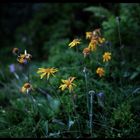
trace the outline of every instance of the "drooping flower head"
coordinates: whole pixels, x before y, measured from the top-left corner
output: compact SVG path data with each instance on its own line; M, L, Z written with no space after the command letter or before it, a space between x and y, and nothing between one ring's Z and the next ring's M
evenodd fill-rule
M101 34L100 29L95 29L93 32L93 37L97 37L97 38L101 36Z
M92 32L86 32L86 39L91 39L92 37Z
M101 77L105 75L105 72L103 68L102 67L98 67L96 71L97 74Z
M17 48L13 48L12 52L14 55L18 55L19 53L19 49Z
M32 56L31 54L27 53L26 49L24 53L27 60L31 60Z
M25 54L20 54L17 59L17 61L21 64L26 64L27 62L27 60Z
M103 62L109 62L107 61L111 60L111 53L109 52L105 52L103 56Z
M25 50L24 54L20 54L17 59L17 61L21 64L25 64L31 60L32 56L31 54L28 54L26 50Z
M93 32L92 40L93 39L94 39L98 41L98 44L103 44L105 42L105 38L103 37L102 36L100 30L101 29L95 29Z
M88 48L84 48L83 52L84 56L85 57L90 54L91 51L90 48L86 47Z
M71 48L80 44L81 44L81 40L79 39L74 39L71 43L70 42L68 46Z
M88 48L92 51L96 51L97 46L98 42L97 40L91 40L91 41L88 46Z
M62 91L66 89L68 89L70 93L71 92L72 92L74 86L77 86L72 82L74 81L76 77L70 77L66 80L61 79L63 80L61 80L63 84L62 83L59 87Z
M86 32L86 39L90 39L90 41L88 47L91 51L96 51L98 45L102 45L105 41L105 37L104 39L101 35L100 29L95 29L94 31L90 32Z
M48 80L51 74L52 75L54 76L54 72L55 73L59 70L55 68L38 68L38 69L37 73L40 74L40 78L42 79L43 77L47 77Z
M32 85L29 83L25 83L20 90L22 93L29 93L32 89L33 91Z

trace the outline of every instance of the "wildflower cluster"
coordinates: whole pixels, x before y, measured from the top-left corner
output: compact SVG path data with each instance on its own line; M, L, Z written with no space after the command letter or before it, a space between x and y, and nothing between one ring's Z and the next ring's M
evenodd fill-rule
M101 45L105 42L105 38L103 37L102 36L100 30L101 29L96 29L92 32L86 32L86 39L89 39L90 41L90 42L87 48L84 48L83 53L85 58L91 51L96 51L97 47ZM111 60L111 53L109 52L105 52L102 57L103 57L103 62L109 62L107 61ZM105 71L103 67L98 67L96 71L96 72L99 76L100 77L104 76L105 75Z
M83 48L82 54L83 52L84 58L85 58L92 53L95 53L98 47L100 47L104 42L105 44L105 39L106 38L102 37L100 29L96 29L91 32L86 32L86 39L90 40L88 47ZM47 67L49 68L38 68L37 73L38 74L40 75L40 79L46 78L49 83L50 76L56 77L55 74L56 73L59 71L57 68L51 67ZM65 89L69 90L70 94L74 89L75 86L76 88L76 83L75 85L74 80L77 78L72 76L71 76L67 78L69 79L61 79L61 83L62 82L58 88L59 89L62 91L67 90ZM24 53L20 53L19 49L18 48L14 48L13 50L13 54L17 56L17 61L21 64L28 64L29 61L31 61L32 55L30 54L25 50ZM28 93L33 90L33 87L29 81L29 77L28 77L28 81L24 83L21 89L19 90L23 93ZM109 51L105 52L104 53L102 56L102 62L105 63L111 60L111 52L107 52ZM78 47L79 44L81 44L81 39L75 38L77 39L72 39L74 40L67 45L71 48L76 47ZM105 76L105 71L104 67L100 66L102 67L98 66L95 72L99 75L99 77ZM85 65L84 68L86 68ZM28 75L29 76L29 72ZM85 72L86 74L86 71Z
M104 39L101 35L100 29L97 29L92 32L86 32L86 39L89 39L90 41L90 42L88 46L88 47L90 51L96 51L97 46L100 45L105 42L105 37ZM83 52L84 54L84 49Z
M24 52L25 53L20 53L19 49L17 48L13 48L12 53L13 51L13 54L17 56L17 60L19 63L20 64L24 65L25 64L29 64L27 63L31 60L32 56L31 54L27 53L26 49ZM20 92L23 93L28 93L32 90L33 90L32 86L29 82L29 81L28 79L28 82L24 83L25 84L21 87ZM28 78L29 79L29 76Z
M84 48L83 51L84 58L85 58L89 55L90 55L91 52L95 52L97 49L99 47L104 44L106 40L104 39L106 38L102 37L100 29L95 29L94 31L90 32L86 32L86 39L90 40L89 45L88 43L88 47ZM111 60L111 52L104 52L104 54L102 56L103 62L107 62ZM105 71L103 67L99 67L96 69L96 73L100 76L98 77L101 77L105 75ZM81 43L81 39L74 39L70 44L69 42L69 47L71 48L75 46L76 47L77 45Z
M101 46L105 43L105 39L101 34L100 29L96 29L92 32L86 32L86 39L90 40L88 47L83 48L81 55L83 52L84 58L85 60L89 54L90 55L92 53L94 54L96 52L97 48ZM58 89L60 89L63 93L63 91L68 90L71 96L71 100L73 107L73 112L78 123L78 128L80 132L80 125L78 116L75 106L76 108L75 102L75 98L74 98L76 94L72 94L74 90L75 86L76 88L77 86L74 82L76 78L76 77L70 75L67 79L61 79L60 78L61 82L57 88ZM42 68L37 68L39 69L35 72L40 76L40 79L46 79L47 82L47 86L51 86L52 89L53 91L53 87L50 82L50 77L54 77L57 78L55 74L60 71L58 68L52 67L44 67ZM18 60L19 64L23 64L27 65L31 61L32 55L30 54L25 50L24 53L20 53L18 48L14 48L13 50L13 54L17 56L17 62ZM93 103L92 101L95 94L94 90L90 90L92 91L86 91L86 93L90 93L89 95L87 94L87 108L89 112L89 106L88 104L90 103L90 114L89 113L90 123L90 131L92 136L92 126L93 120L92 122L93 111L92 109ZM25 93L28 95L29 92L34 90L33 86L32 85L29 80L29 71L28 73L28 81L24 83L20 90L22 92L20 93ZM111 52L105 51L101 57L103 64L111 60ZM81 44L81 39L76 38L71 42L67 46L71 48L78 47L79 44ZM95 72L96 73L101 77L105 76L105 71L104 67L98 66ZM85 64L84 65L84 71L86 84L85 84L87 87L87 76L86 74L87 72ZM54 95L59 99L58 95ZM90 102L89 101L89 96L90 94ZM99 99L102 104L100 97ZM56 91L53 92L56 94ZM87 88L86 86L86 90L88 90Z
M18 48L13 48L13 54L17 56L17 61L21 64L27 64L27 62L29 62L31 60L32 56L30 53L29 55L25 49L24 54L22 54L20 53ZM38 74L40 74L40 79L42 79L46 77L48 81L51 75L55 77L54 73L58 72L58 69L53 67L51 68L38 68L37 73ZM68 89L71 93L73 89L73 86L76 86L73 82L76 77L69 77L68 80L60 80L64 83L59 86L59 87L63 92L63 90ZM29 91L33 90L33 89L32 85L28 82L26 82L22 87L20 90L22 93L28 93ZM80 40L76 39L71 43L70 47L71 46L72 47L78 44L80 44Z
M105 41L106 42L104 37L102 37L100 29L95 29L94 31L90 32L86 32L86 39L90 40L88 47L85 47L82 52L84 56L85 60L86 58L86 57L90 55L91 53L95 53L96 52L98 47L103 46L105 45ZM85 64L84 65L84 71L83 69L85 80L85 84L87 103L87 109L89 114L89 118L90 128L91 138L93 135L93 117L93 101L94 95L97 93L93 90L89 91L88 86L88 82L89 82L87 78L87 72ZM104 53L101 58L103 63L107 62L111 60L111 52L107 52L109 51L105 52ZM59 87L63 90L67 87L69 87L71 89L69 85L74 78L73 78L66 80L62 80L63 84ZM105 76L105 71L104 67L100 66L98 66L95 72L101 77ZM74 39L70 44L69 42L69 47L71 48L75 46L76 47L78 47L76 46L82 42L80 42L81 40L79 39ZM98 93L97 95L98 99L100 105L103 106L103 102L101 98L98 97ZM87 57L89 58L88 60L89 62L92 57ZM101 65L100 61L99 63L96 63ZM97 61L99 60L95 60L93 61ZM90 63L91 65L92 67L92 63ZM90 97L90 102L89 100ZM89 105L90 103L90 107Z

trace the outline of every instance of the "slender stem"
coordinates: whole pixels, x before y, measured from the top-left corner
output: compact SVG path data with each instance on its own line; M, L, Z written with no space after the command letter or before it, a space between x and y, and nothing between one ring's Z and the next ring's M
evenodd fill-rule
M93 136L93 99L95 92L96 91L91 90L93 91L89 91L90 99L90 111L89 115L90 123L90 127L91 139Z
M119 19L117 19L118 27L118 32L119 36L120 48L122 46L121 39L120 28L120 24Z
M28 77L28 84L30 81L30 65L28 65L27 75Z
M27 94L31 101L33 105L33 110L35 114L35 108L37 108L37 104L36 106L35 100L31 94L30 96L30 94L27 90Z
M22 84L22 81L19 76L15 71L14 73L13 73L16 79Z
M85 86L86 92L87 104L87 109L89 114L89 105L88 92L88 86L87 82L88 84L87 79L87 71L85 66L83 71L84 73L85 82L86 88Z
M124 55L122 49L121 51L122 45L121 37L120 30L120 24L119 17L117 17L118 32L119 36L120 48L122 60L124 60ZM120 77L120 83L122 88L122 79Z

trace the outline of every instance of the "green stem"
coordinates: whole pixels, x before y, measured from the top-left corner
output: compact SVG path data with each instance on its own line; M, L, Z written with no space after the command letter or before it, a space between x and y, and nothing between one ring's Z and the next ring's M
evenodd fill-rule
M28 79L28 84L30 81L30 65L28 65L28 69L27 73Z
M86 68L85 66L83 71L84 73L85 82L86 88L85 86L86 92L87 104L87 109L89 114L89 105L88 92L88 86L87 82L88 84L87 79L87 75Z
M120 27L120 23L118 18L117 20L118 28L118 32L119 36L120 48L122 45L121 40Z
M124 59L124 55L122 49L121 51L122 47L122 44L120 30L120 22L117 16L117 21L118 29L119 39L120 45L121 57L123 61ZM120 83L122 88L122 79L120 77Z
M33 105L33 110L35 114L36 110L34 110L38 107L37 106L35 102L35 100L32 95L29 94L31 93L27 93L27 94L31 101Z
M91 90L93 91L89 91L90 99L90 111L89 115L90 123L90 130L91 138L93 138L93 101L95 93L95 91Z

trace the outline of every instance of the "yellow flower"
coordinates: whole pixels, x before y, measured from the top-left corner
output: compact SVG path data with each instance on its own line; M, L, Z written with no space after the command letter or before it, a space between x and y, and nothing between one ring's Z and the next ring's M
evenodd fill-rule
M88 47L91 51L95 51L97 47L98 42L96 41L98 40L91 40L91 42L90 42Z
M111 58L111 53L109 52L105 52L103 56L103 62L106 62L104 61L108 62Z
M93 40L97 40L98 43L101 44L105 42L105 38L101 37L101 34L100 29L95 29L93 32L92 38Z
M99 37L98 40L99 43L101 44L105 42L105 38L103 38Z
M83 52L84 56L85 57L90 54L90 50L91 52L90 48L84 48Z
M96 71L96 72L100 77L104 76L105 72L103 68L102 67L98 67Z
M91 39L92 35L92 32L86 32L86 39Z
M24 54L20 54L17 59L18 62L22 64L24 64L31 60L32 56L30 53L29 55L25 49L25 53Z
M23 94L24 93L26 92L27 93L32 90L33 90L32 85L29 83L25 83L20 90Z
M100 29L95 29L93 32L93 36L97 37L101 36L101 34Z
M24 53L27 60L30 60L32 57L32 55L27 53L26 49L25 52L26 53Z
M76 77L69 77L68 80L61 80L63 84L62 83L59 87L62 91L66 89L66 88L70 90L69 91L70 93L73 89L73 86L77 86L73 83L72 83Z
M41 80L44 76L47 76L47 79L49 79L49 76L52 75L54 76L54 73L58 71L56 68L39 68L39 70L37 72L38 74L41 73L40 78L41 76Z
M75 46L76 46L81 43L80 40L81 39L74 39L71 43L70 42L68 46L71 48Z
M17 61L22 64L26 63L27 61L25 54L20 54L20 56L18 56Z

